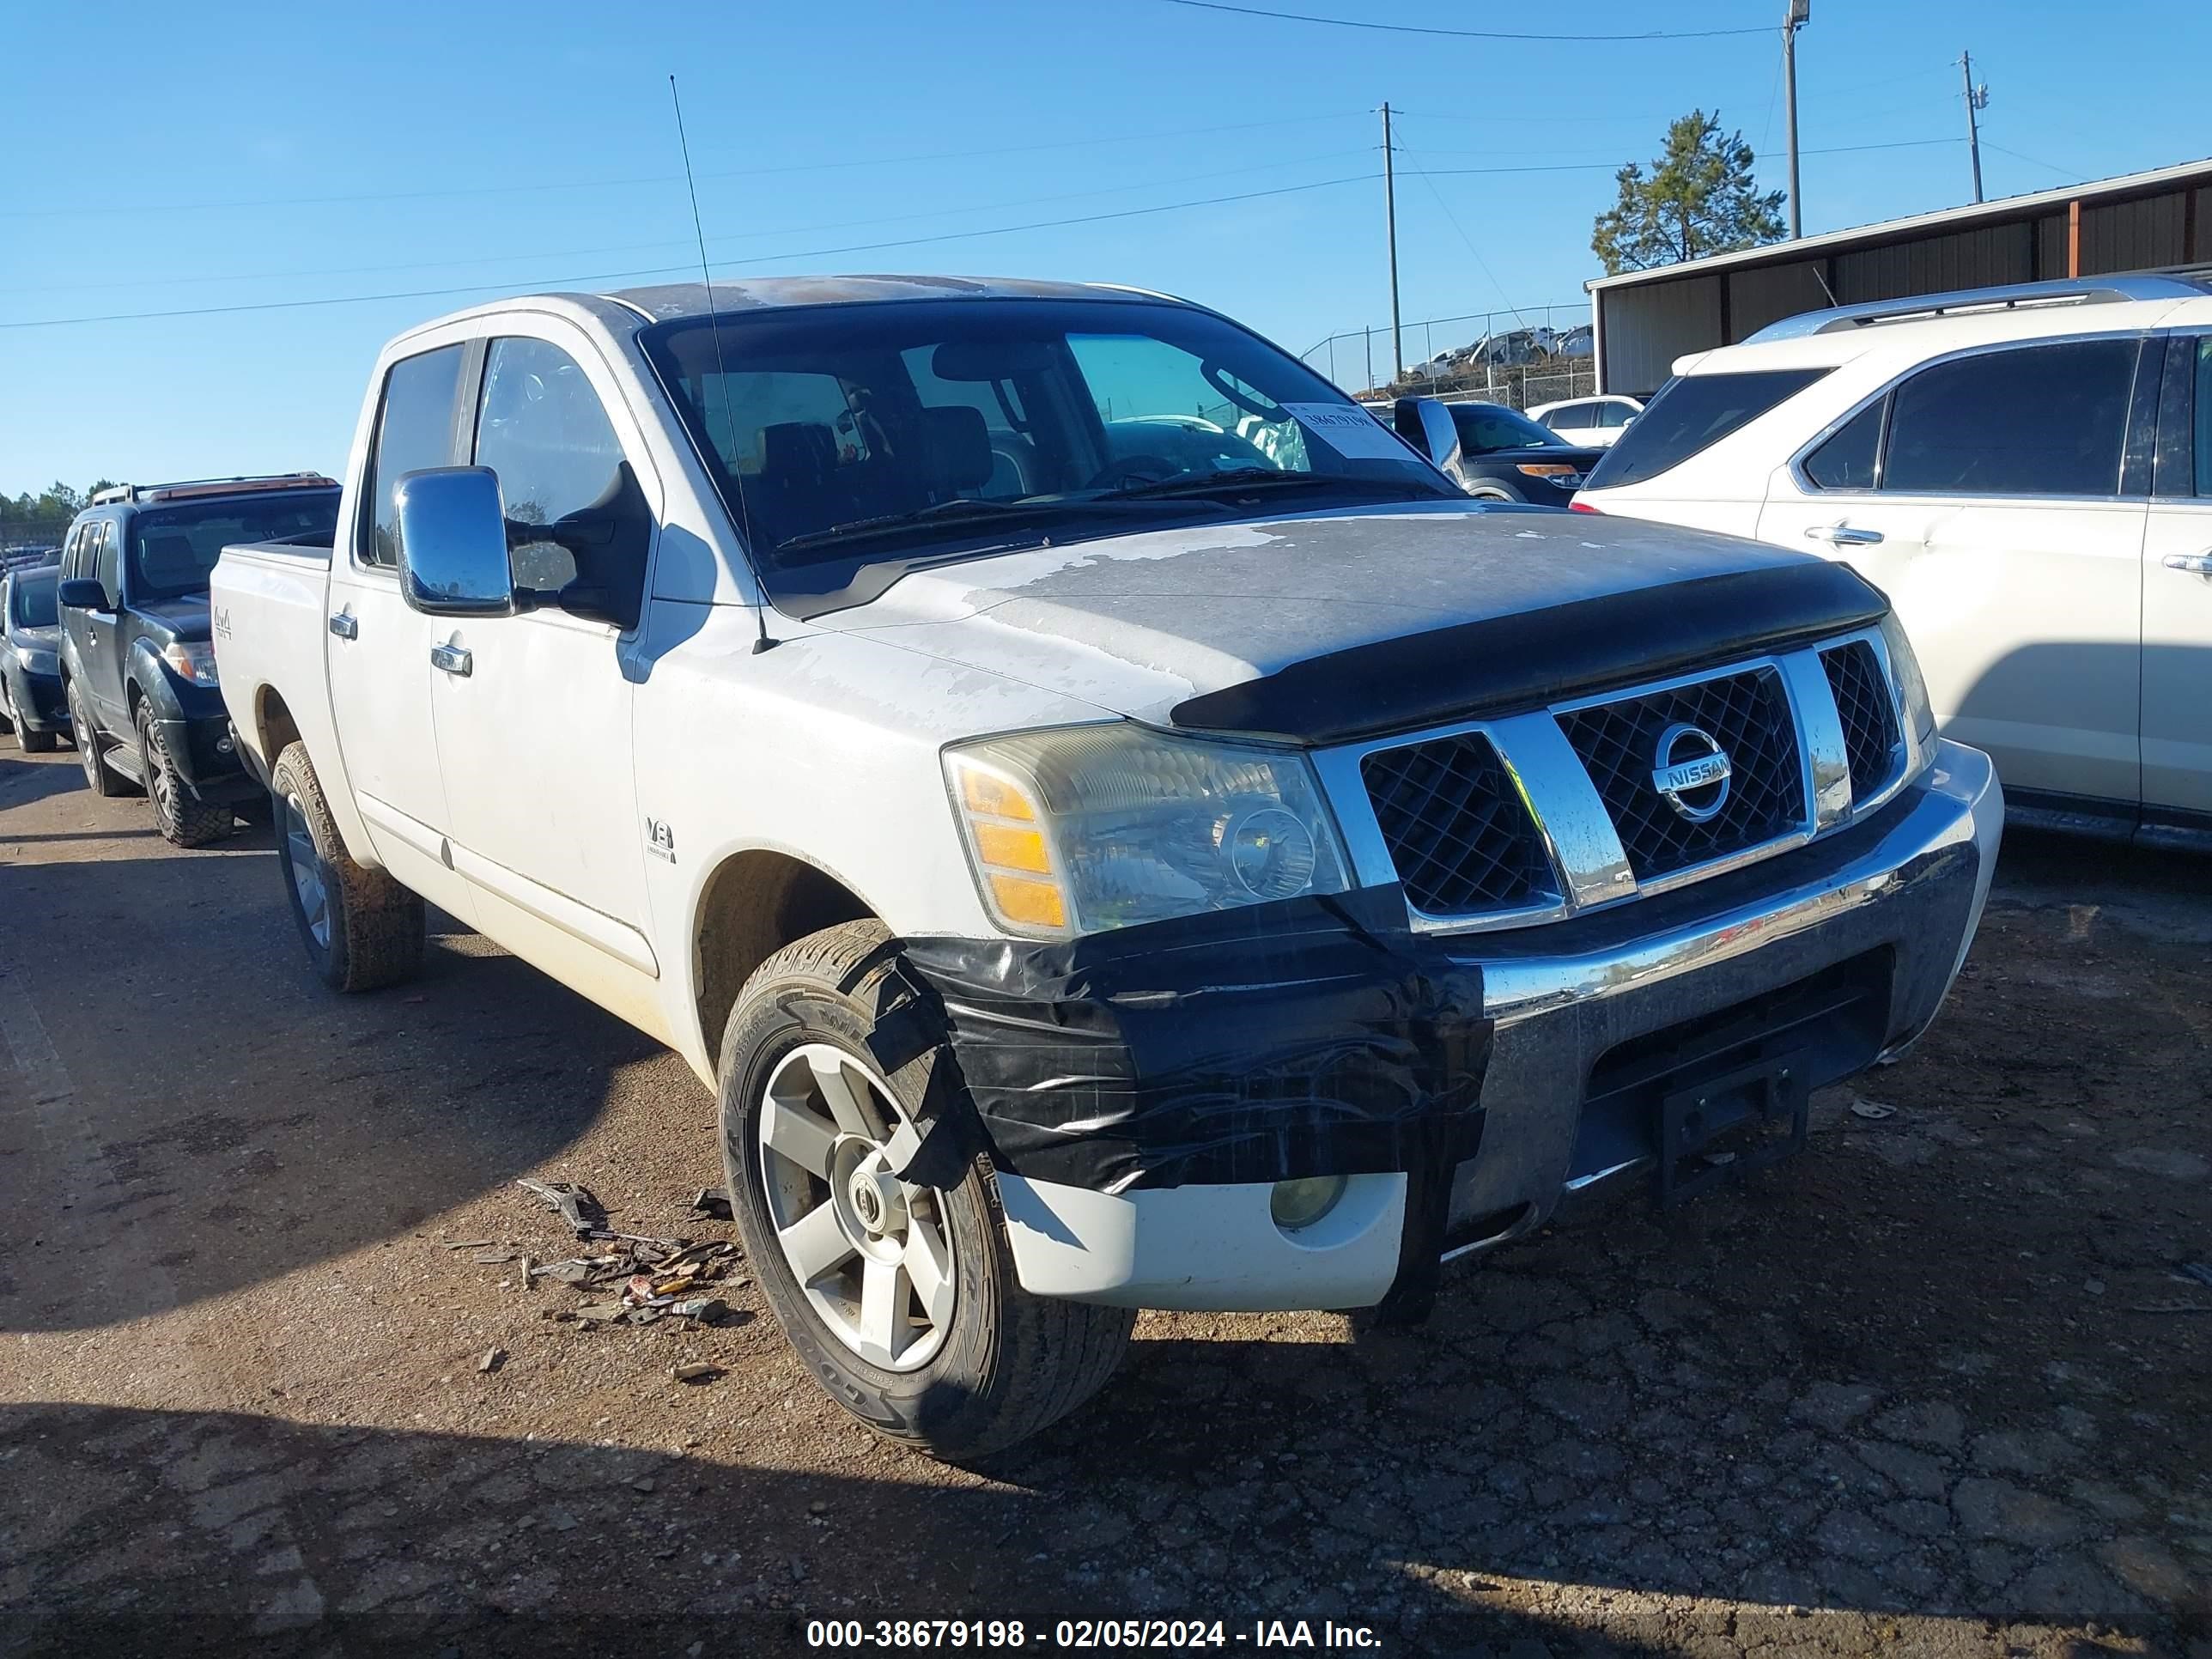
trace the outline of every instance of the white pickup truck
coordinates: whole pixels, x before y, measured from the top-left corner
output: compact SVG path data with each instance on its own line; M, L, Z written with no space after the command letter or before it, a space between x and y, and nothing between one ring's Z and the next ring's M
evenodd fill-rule
M1109 1377L1139 1309L1425 1310L1443 1259L1527 1234L1572 1189L1644 1170L1669 1202L1803 1144L1808 1091L1900 1052L1934 1018L1974 933L1995 861L2002 801L1984 756L1936 738L1913 653L1881 594L1842 566L1742 541L1614 519L1472 504L1444 479L1452 424L1428 410L1425 457L1279 349L1202 307L1103 285L837 277L503 301L410 331L385 349L362 407L334 542L231 547L212 580L220 679L241 748L273 787L283 871L312 962L340 990L389 985L420 963L428 901L678 1050L719 1096L726 1181L763 1289L816 1377L884 1433L954 1459L1012 1443L1074 1408Z

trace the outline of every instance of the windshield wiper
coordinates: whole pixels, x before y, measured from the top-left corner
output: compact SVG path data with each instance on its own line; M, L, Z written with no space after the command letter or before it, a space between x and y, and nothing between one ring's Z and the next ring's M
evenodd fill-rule
M1290 471L1246 465L1207 474L1186 475L1155 483L1134 485L1107 492L1093 500L1106 501L1191 495L1203 496L1220 490L1240 494L1254 489L1328 486L1406 492L1415 489L1416 481L1368 478Z
M912 510L862 519L804 533L777 544L779 550L807 549L852 539L866 539L902 529L978 524L999 525L1015 520L1114 513L1138 503L1109 497L1082 498L954 499Z

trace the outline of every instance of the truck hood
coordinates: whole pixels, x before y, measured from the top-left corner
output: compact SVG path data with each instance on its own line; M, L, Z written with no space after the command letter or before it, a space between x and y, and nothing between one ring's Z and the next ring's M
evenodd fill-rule
M989 556L913 571L873 602L822 618L820 625L858 632L945 660L1017 678L1148 723L1288 731L1286 719L1229 717L1204 699L1319 663L1376 662L1376 648L1419 641L1423 674L1466 647L1493 659L1536 612L1567 623L1569 635L1624 634L1602 643L1632 671L1669 672L1668 665L1735 648L1744 638L1713 606L1673 606L1678 584L1735 603L1750 583L1766 596L1789 589L1794 632L1830 624L1830 614L1881 615L1881 597L1842 566L1746 540L1610 516L1449 501L1382 506L1229 525L1210 523ZM1422 714L1394 692L1376 696L1347 684L1350 701L1389 702L1390 712L1352 706L1316 725L1348 732ZM1482 687L1436 686L1425 700L1443 708L1501 694L1495 676ZM1696 613L1656 630L1650 619L1673 609Z
M61 641L61 630L58 625L34 627L17 627L8 637L9 642L25 648L51 652L58 652Z
M210 595L205 592L133 605L134 611L147 625L145 633L162 642L208 641L211 636L211 617Z

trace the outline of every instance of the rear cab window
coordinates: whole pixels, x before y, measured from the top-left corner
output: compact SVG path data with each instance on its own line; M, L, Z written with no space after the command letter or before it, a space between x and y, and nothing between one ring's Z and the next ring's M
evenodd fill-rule
M1663 386L1594 468L1585 489L1593 491L1645 482L1671 470L1809 386L1831 371L1825 367L1676 376Z

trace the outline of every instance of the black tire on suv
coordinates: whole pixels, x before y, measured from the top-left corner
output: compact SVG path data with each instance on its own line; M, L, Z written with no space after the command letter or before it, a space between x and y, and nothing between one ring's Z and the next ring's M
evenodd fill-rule
M115 798L132 793L130 782L106 764L102 738L75 680L66 682L66 696L71 717L73 735L88 787L97 797Z
M30 729L20 711L16 708L4 680L0 680L0 717L4 717L15 735L19 746L23 751L32 753L46 753L54 751L58 746L58 734L50 731Z
M883 1143L922 1099L933 1057L920 1058L885 1078L867 1055L875 981L888 969L882 924L860 921L812 933L771 956L744 983L726 1024L718 1080L724 1161L735 1218L763 1288L783 1328L818 1383L847 1411L883 1436L956 1463L980 1457L1028 1438L1080 1406L1107 1383L1122 1356L1135 1318L1132 1310L1030 1295L1019 1285L991 1160L978 1154L957 1187L939 1191L898 1183L877 1160Z
M303 742L286 745L271 772L276 850L295 922L319 975L333 989L351 993L374 989L404 981L419 970L426 945L426 910L422 899L384 872L362 866L349 855L319 786Z
M195 848L228 836L234 826L234 813L228 804L204 802L181 777L154 721L149 706L142 701L132 712L143 776L160 835L173 845Z

